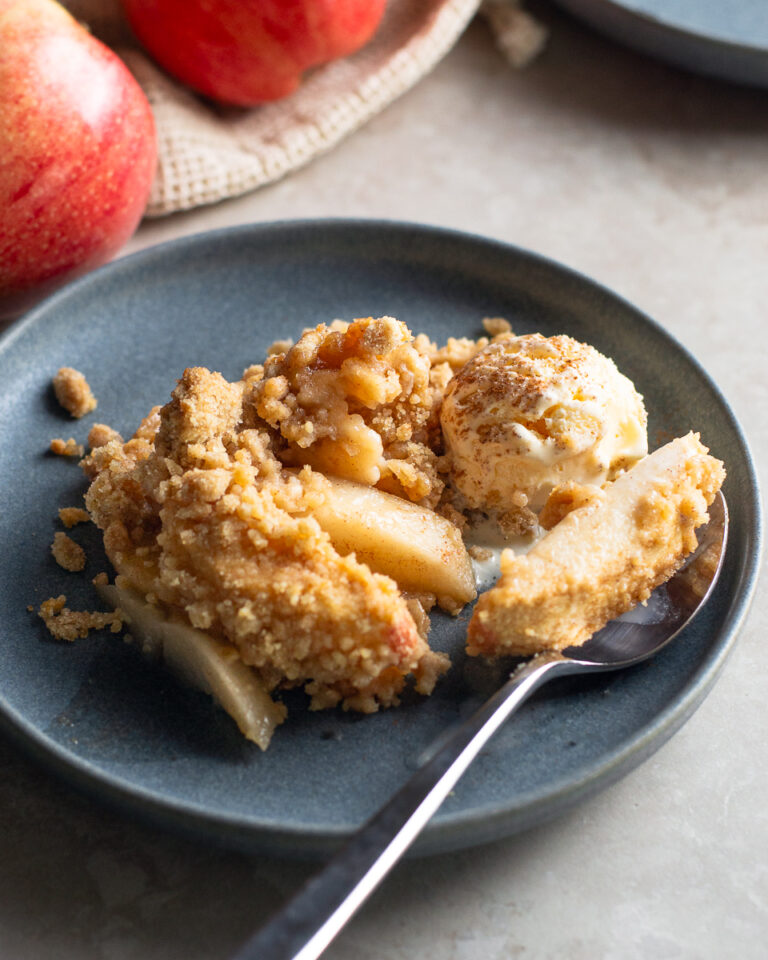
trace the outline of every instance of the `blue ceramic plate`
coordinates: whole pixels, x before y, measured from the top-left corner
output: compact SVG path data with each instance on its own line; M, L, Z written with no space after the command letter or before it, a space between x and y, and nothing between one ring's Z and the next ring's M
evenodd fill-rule
M97 606L90 580L106 564L95 528L81 524L71 532L90 557L84 574L66 573L49 556L58 507L81 503L85 484L76 463L45 452L52 436L84 438L96 418L128 435L151 405L164 402L185 365L206 365L234 379L274 341L331 318L391 314L441 342L451 335L480 335L483 316L507 316L517 332L568 333L611 355L647 398L652 442L696 428L728 468L731 535L724 574L706 611L682 637L653 661L625 673L551 685L510 722L468 772L424 834L416 850L427 853L484 842L552 816L632 769L669 737L695 709L715 679L746 611L758 560L759 511L754 470L741 432L721 394L691 357L657 325L611 293L572 271L516 248L460 233L387 222L321 221L248 226L192 237L144 251L100 270L55 295L7 334L0 345L0 423L0 540L3 550L0 608L0 714L5 729L48 765L91 793L175 827L253 848L309 855L325 853L363 822L409 775L421 751L448 726L467 714L501 681L493 670L461 654L466 618L434 617L433 644L452 653L455 664L431 698L408 697L400 708L367 717L339 712L308 713L302 693L288 697L290 715L266 754L241 738L233 723L202 694L181 687L113 635L104 632L70 644L54 642L28 606L64 592L74 609ZM63 364L84 371L100 403L95 415L73 422L58 408L50 392L50 376Z
M689 70L745 84L768 87L768 3L764 0L556 0L560 5L608 35L638 50Z

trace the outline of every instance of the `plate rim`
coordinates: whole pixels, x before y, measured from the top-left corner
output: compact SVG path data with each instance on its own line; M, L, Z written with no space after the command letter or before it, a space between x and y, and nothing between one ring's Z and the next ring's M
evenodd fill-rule
M757 45L722 37L705 29L695 30L658 15L638 9L622 0L556 0L558 6L603 34L645 55L695 73L749 86L768 87L768 45Z
M575 781L568 776L528 795L511 810L506 804L460 811L447 820L430 823L410 855L425 855L476 845L498 835L517 832L558 815L578 800L612 784L661 746L694 712L710 690L731 651L754 598L762 553L762 506L758 476L750 445L726 397L690 351L658 322L621 295L582 272L543 255L502 240L458 229L396 219L331 217L254 222L204 231L156 244L110 262L53 293L0 335L0 362L22 334L70 298L124 272L130 273L167 255L213 242L224 243L240 236L262 237L272 232L368 231L375 234L385 230L422 236L437 241L494 248L500 254L525 260L562 274L621 305L676 348L719 399L745 460L751 497L744 530L749 545L718 639L686 682L684 690L627 741L611 750ZM354 828L333 824L317 824L294 827L279 826L273 819L211 810L201 803L160 796L157 792L101 768L46 737L43 732L8 705L0 691L0 729L33 758L79 790L127 813L136 813L156 824L198 837L202 834L225 845L301 857L326 856L354 832Z

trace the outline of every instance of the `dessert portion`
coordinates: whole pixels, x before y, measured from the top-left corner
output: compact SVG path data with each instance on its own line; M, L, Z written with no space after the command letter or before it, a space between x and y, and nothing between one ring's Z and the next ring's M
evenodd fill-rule
M104 532L105 550L118 573L117 588L134 590L166 620L175 620L231 645L241 662L254 670L266 690L303 685L314 709L338 705L366 712L396 703L407 676L414 675L417 690L428 694L448 664L446 658L430 650L413 617L422 622L424 608L417 597L404 597L396 581L357 560L353 551L362 538L360 510L357 524L339 550L316 516L341 514L352 493L309 466L287 469L276 454L288 450L254 410L259 375L251 367L245 380L233 383L203 368L186 369L168 404L151 412L127 444L113 438L93 450L83 464L92 481L85 501L92 518ZM421 537L427 529L445 553L445 583L427 583L423 592L442 587L452 607L462 606L474 593L463 546L448 521L418 506L397 500L415 513ZM391 510L384 493L362 486L377 502L384 525ZM465 564L463 577L449 567L457 559ZM347 413L337 409L342 431Z
M644 599L675 571L697 542L694 533L725 474L692 434L648 456L643 399L610 359L569 337L517 336L498 318L485 322L490 337L451 339L441 348L389 316L319 325L293 342L275 343L263 364L251 365L236 383L202 367L186 369L166 405L152 409L129 440L102 423L92 426L83 467L91 482L85 501L117 574L114 587L97 577L98 592L117 609L103 622L113 627L124 621L147 653L162 659L218 700L247 737L264 749L286 710L273 695L293 686L306 690L313 710L336 706L368 713L395 704L410 678L418 692L429 695L449 660L428 648L429 611L436 605L455 615L476 596L473 568L462 536L484 522L505 542L522 533L535 544L526 557L504 550L499 583L481 596L469 626L468 652L475 656L524 655L581 643L608 620ZM96 625L58 600L43 612L50 629L69 639ZM490 551L474 545L471 554L487 566ZM83 519L70 509L61 519L68 526Z
M708 521L707 511L725 477L722 463L711 456L693 433L662 446L604 488L600 495L573 509L525 555L519 557L506 550L502 556L500 581L479 599L468 628L467 652L472 656L529 655L548 649L559 650L583 643L610 620L649 598L653 589L670 578L696 546L695 528Z
M472 508L507 510L514 505L539 511L553 487L568 481L601 485L647 454L646 415L642 399L628 379L619 372L614 363L592 347L565 336L546 337L534 334L496 339L468 361L446 387L440 417L451 468L451 480Z

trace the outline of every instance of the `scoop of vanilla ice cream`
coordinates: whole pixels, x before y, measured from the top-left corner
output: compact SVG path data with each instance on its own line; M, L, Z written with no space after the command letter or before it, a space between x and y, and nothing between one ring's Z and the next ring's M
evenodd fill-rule
M496 340L477 353L448 384L441 409L441 423L449 456L453 484L474 508L502 509L527 503L533 510L540 509L553 487L568 480L600 484L647 454L647 417L643 401L630 380L619 372L614 362L590 346L564 335L547 338L534 334Z

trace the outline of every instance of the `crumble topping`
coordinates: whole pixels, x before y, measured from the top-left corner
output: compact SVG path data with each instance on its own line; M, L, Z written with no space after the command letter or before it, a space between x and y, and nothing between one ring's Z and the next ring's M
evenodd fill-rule
M51 551L56 561L63 569L74 572L84 569L86 561L85 550L66 534L60 531L55 533L53 542L51 546Z
M53 637L59 640L71 642L79 638L85 638L91 630L100 630L108 627L112 633L119 633L123 625L121 611L117 609L111 612L89 611L74 611L66 607L66 595L60 596L43 601L39 609L38 614Z
M59 517L65 527L70 528L80 523L91 521L88 512L78 507L63 507L58 510Z
M574 481L568 481L553 488L538 517L538 522L543 529L549 530L556 526L565 516L573 510L591 503L603 497L602 488L592 484L581 484Z
M430 652L395 582L349 556L340 556L311 513L324 498L327 480L309 466L287 471L273 449L285 452L284 439L256 414L251 381L229 383L219 374L200 367L186 370L165 407L152 413L126 444L114 440L94 449L82 464L93 481L85 499L89 512L104 534L105 549L116 570L145 595L152 594L161 609L182 609L191 625L233 644L243 662L257 670L267 687L303 685L312 698L313 709L336 704L365 712L396 703L407 676L413 674L420 689L426 689L447 666L444 656Z
M267 423L273 432L276 454L288 466L310 465L315 469L383 489L427 506L435 505L444 486L436 470L436 456L429 441L436 432L435 411L436 392L430 381L430 358L423 353L405 325L390 317L360 319L351 324L339 320L307 331L286 352L276 352L267 358L261 376L249 369L243 408Z
M488 317L483 319L482 323L485 330L491 337L498 337L504 335L508 335L512 333L511 325L505 318L499 317Z
M55 454L61 456L82 458L84 454L84 446L75 442L74 438L70 437L65 441L60 438L55 438L50 441L50 451Z
M97 402L85 377L80 371L70 367L61 367L54 377L52 382L56 398L60 405L75 418L80 418L96 408Z
M215 663L224 696L212 690L248 736L264 748L285 711L268 696L278 690L302 686L315 710L338 706L366 713L396 704L409 677L419 693L429 694L450 662L428 647L429 612L436 604L456 615L475 594L469 555L482 564L492 553L478 545L466 550L459 532L489 519L507 540L549 531L525 558L504 550L500 583L482 596L469 625L469 655L526 654L582 642L609 617L646 598L655 585L672 575L695 542L694 527L706 519L706 507L723 478L722 466L688 438L675 442L687 451L682 469L672 453L664 478L629 467L646 452L643 401L608 358L568 337L514 336L507 320L485 318L486 338L450 338L442 348L391 317L367 318L306 329L298 341L275 341L263 363L251 364L236 383L203 367L185 369L167 404L152 409L128 441L105 423L92 426L82 467L90 481L85 510L63 507L59 514L66 527L92 518L102 531L107 554L118 575L113 588L102 573L93 580L114 613L69 611L63 596L45 601L39 612L54 636L70 640L107 625L116 633L124 622L164 624L171 660L194 648L198 666ZM472 442L464 468L444 440L444 401L461 391L459 420L469 412L478 424L459 424ZM504 497L468 495L465 479L498 442L490 460L506 481ZM574 480L557 466L545 503L524 475L524 458L544 469L571 457ZM83 569L86 554L67 534L57 532L51 552L66 570ZM575 461L583 436L590 445L604 436L607 443L623 445L608 467L595 454ZM503 431L510 402L522 428L509 439L494 436L494 415ZM554 396L541 373L548 364L568 395ZM643 487L627 507L621 499L626 486ZM511 471L511 448L525 435L524 444ZM241 672L233 694L227 664ZM589 378L577 362L608 374ZM253 717L266 721L258 736L251 734ZM627 395L620 403L611 388L618 383ZM605 392L611 417L597 409Z
M483 562L491 559L493 555L493 551L491 549L477 545L472 545L468 548L468 552L473 559Z
M499 528L505 538L511 539L531 534L535 531L538 525L538 515L526 505L518 506L513 503L509 508L498 512L496 517Z

